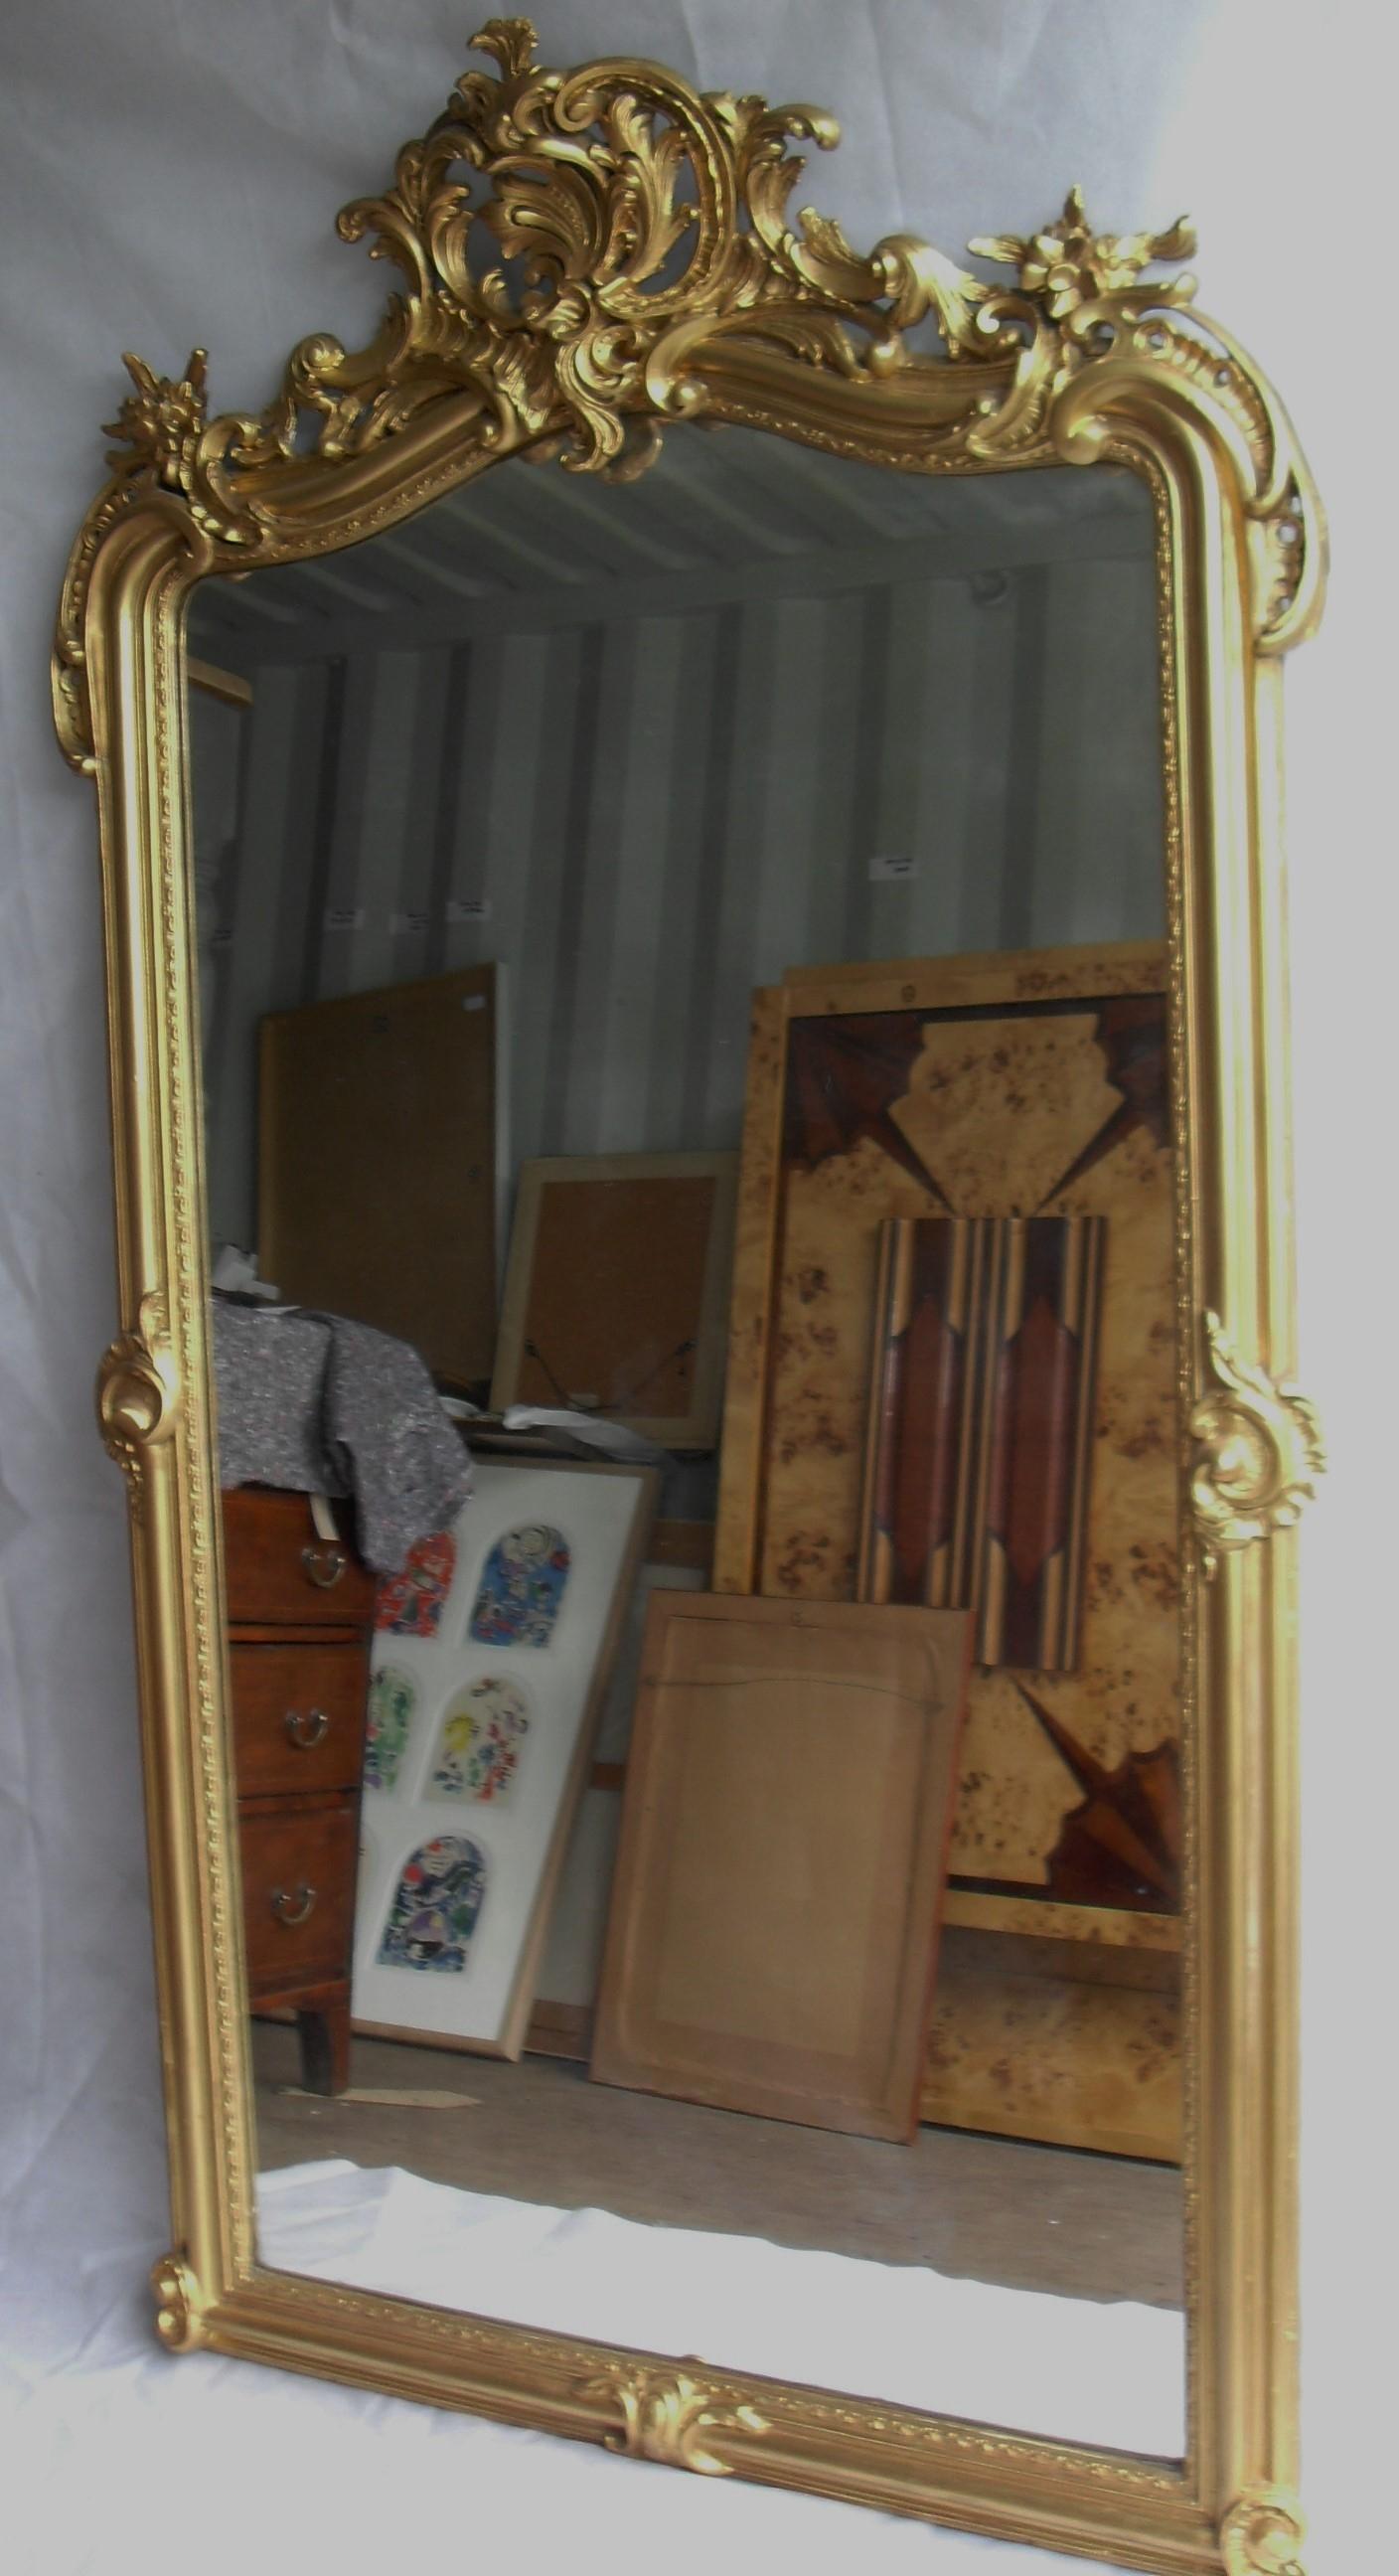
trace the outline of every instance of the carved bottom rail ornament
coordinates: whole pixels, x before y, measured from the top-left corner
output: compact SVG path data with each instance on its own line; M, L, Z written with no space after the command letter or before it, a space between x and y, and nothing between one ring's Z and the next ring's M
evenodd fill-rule
M1235 1551L1298 1522L1304 1502L1315 1498L1316 1482L1327 1461L1316 1408L1292 1386L1276 1384L1261 1367L1242 1360L1216 1313L1207 1309L1203 1318L1208 1362L1215 1384L1191 1411L1189 1430L1198 1451L1189 1486L1205 1574L1215 1573L1221 1552Z
M715 2476L732 2474L732 2463L716 2455L702 2437L736 2430L759 2438L770 2430L767 2420L748 2404L728 2407L714 2403L713 2393L683 2370L633 2369L621 2365L578 2383L578 2396L610 2398L621 2411L622 2426L604 2436L605 2447L619 2454Z
M161 2258L153 2267L149 2277L156 2304L156 2332L163 2344L172 2352L181 2353L197 2349L204 2340L196 2283L190 2269L174 2254Z
M1296 2498L1282 2489L1265 2489L1238 2499L1223 2519L1219 2532L1220 2553L1226 2576L1305 2576L1300 2553L1306 2529Z

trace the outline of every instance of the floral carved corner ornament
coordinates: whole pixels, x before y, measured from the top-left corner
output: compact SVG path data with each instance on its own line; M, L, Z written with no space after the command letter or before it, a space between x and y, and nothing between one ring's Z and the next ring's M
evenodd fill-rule
M1097 308L1105 299L1133 295L1146 265L1192 258L1198 245L1193 225L1183 216L1160 234L1094 235L1087 221L1082 191L1076 186L1069 191L1061 218L1033 237L995 236L973 238L968 247L974 255L1017 269L1021 292L1042 304L1050 319L1064 324L1086 307ZM1193 299L1197 282L1188 275L1144 289L1136 301L1183 304Z
M770 2430L766 2420L750 2405L725 2406L715 2403L715 2396L683 2370L635 2370L619 2367L579 2383L578 2396L607 2398L621 2410L622 2425L604 2436L605 2447L618 2453L711 2476L731 2475L731 2464L716 2454L707 2439L717 2433L737 2431L759 2438Z
M1206 1575L1216 1572L1220 1554L1239 1550L1278 1531L1295 1525L1327 1462L1316 1408L1293 1387L1276 1384L1261 1367L1243 1360L1226 1334L1218 1315L1207 1309L1204 1320L1207 1361L1213 1384L1192 1410L1188 1427L1197 1452L1190 1479L1191 1502Z
M156 496L181 508L196 570L292 560L323 545L329 471L349 477L389 441L430 423L442 433L431 473L412 493L354 494L356 533L367 534L494 458L525 447L572 470L628 479L653 458L666 417L760 420L840 447L851 430L904 465L1091 461L1107 433L1100 405L1087 396L1057 422L1054 407L1082 379L1106 387L1106 367L1153 372L1224 419L1243 466L1254 529L1259 649L1294 640L1320 578L1319 518L1286 418L1224 331L1191 312L1193 278L1145 279L1146 267L1193 251L1190 225L1120 236L1093 232L1076 189L1059 219L1036 235L980 237L972 252L1015 273L988 281L903 232L858 253L835 221L789 203L806 162L793 143L832 149L840 127L820 108L722 92L703 94L657 64L621 59L561 72L539 64L528 19L491 19L471 41L496 67L462 75L442 116L399 152L391 187L342 210L338 232L399 272L377 334L360 350L319 332L293 349L278 396L261 414L208 414L204 350L174 379L128 356L133 385L112 427L111 475L75 547L60 617L53 686L60 737L75 766L92 764L83 610L97 547L131 504ZM929 322L942 351L914 348L910 334Z

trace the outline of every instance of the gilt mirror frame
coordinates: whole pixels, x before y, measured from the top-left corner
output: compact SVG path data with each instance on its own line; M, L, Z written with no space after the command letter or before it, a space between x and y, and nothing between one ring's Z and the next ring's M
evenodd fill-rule
M839 130L820 110L697 91L660 66L624 57L561 73L537 66L530 26L495 20L472 41L496 68L465 73L440 119L400 153L391 189L346 208L338 228L404 273L377 336L359 352L314 335L293 351L279 396L262 415L207 417L203 352L173 381L134 360L108 479L76 538L60 608L53 691L63 750L97 785L105 914L121 1332L100 1365L99 1421L130 1493L147 1814L171 2177L173 2251L154 2270L159 2334L174 2352L202 2346L489 2415L701 2472L738 2474L1145 2568L1296 2576L1301 2536L1296 2491L1297 1810L1292 1527L1322 1461L1314 1416L1295 1391L1285 961L1281 893L1281 655L1316 622L1325 570L1322 516L1285 412L1233 337L1194 308L1192 279L1146 280L1145 266L1190 255L1191 231L1095 237L1077 195L1042 235L972 244L1008 275L991 284L905 234L858 256L832 221L787 211L803 141L828 149ZM667 421L735 422L907 472L957 474L1112 461L1147 480L1155 508L1174 1077L1185 1660L1187 2457L1179 2464L1133 2458L329 2286L260 2268L254 2251L249 2082L209 1357L184 629L195 583L332 552L404 518L515 452L622 479L643 469Z

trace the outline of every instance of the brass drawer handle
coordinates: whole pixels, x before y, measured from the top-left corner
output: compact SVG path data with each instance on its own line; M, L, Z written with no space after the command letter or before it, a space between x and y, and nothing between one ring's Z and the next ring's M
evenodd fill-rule
M298 1749L311 1750L323 1741L328 1731L329 1719L323 1710L314 1709L304 1714L290 1707L284 1714L284 1730L290 1743Z
M320 1543L306 1545L301 1552L302 1565L311 1582L321 1588L330 1589L340 1580L346 1569L348 1558L345 1550L336 1544Z
M295 1928L305 1923L313 1910L317 1895L316 1889L304 1882L298 1896L294 1898L281 1889L274 1890L271 1897L271 1909L278 1921L287 1928Z

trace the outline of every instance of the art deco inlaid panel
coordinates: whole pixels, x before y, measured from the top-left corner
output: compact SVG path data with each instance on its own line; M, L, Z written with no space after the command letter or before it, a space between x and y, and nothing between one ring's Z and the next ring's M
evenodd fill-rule
M1093 992L1066 995L1046 953L1044 997L1026 999L1023 957L988 966L991 997L939 1008L939 968L912 968L907 1008L860 1008L888 991L850 975L790 991L780 1153L772 1372L763 1423L764 1500L756 1588L787 1597L850 1599L856 1587L870 1359L881 1221L889 1217L1080 1215L1106 1219L1095 1411L1077 1668L1033 1677L1036 1710L1008 1667L974 1672L952 1860L957 1876L1064 1892L1056 1861L1068 1817L1091 1795L1102 1814L1132 1794L1142 1762L1173 1768L1179 1685L1174 1231L1163 956L1105 951ZM1174 1876L1114 1862L1095 1901L1158 1907L1174 1904ZM1092 1871L1074 1866L1073 1895L1094 1902Z

